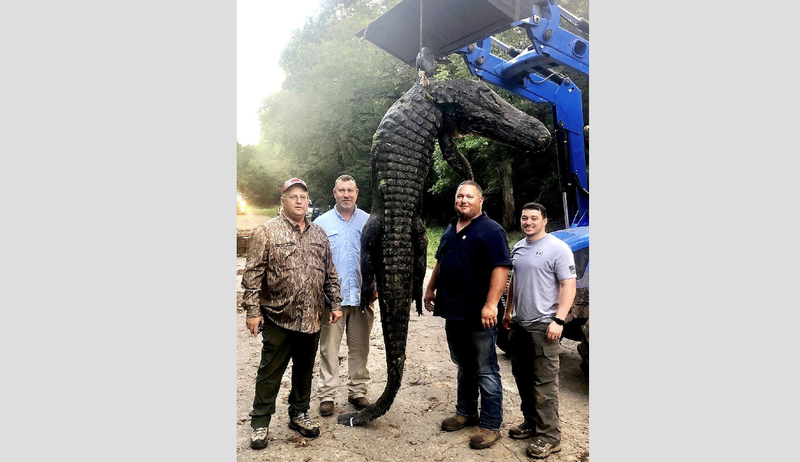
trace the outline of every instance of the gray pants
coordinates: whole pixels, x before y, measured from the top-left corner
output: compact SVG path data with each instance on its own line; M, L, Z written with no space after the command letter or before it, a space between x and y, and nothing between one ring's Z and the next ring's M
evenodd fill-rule
M318 397L320 401L335 401L336 389L340 386L339 365L339 351L343 335L346 333L348 349L348 397L355 398L366 397L368 385L370 378L367 362L370 343L370 335L374 320L374 311L372 305L362 313L360 307L350 306L342 306L343 316L334 324L328 323L330 308L326 307L323 318L320 341L320 362L318 384Z
M512 370L521 399L521 410L525 419L535 430L535 435L552 444L560 442L561 438L558 404L558 376L560 367L559 356L559 341L546 341L546 332L549 322L537 322L524 327L512 321L509 337L509 343L511 350Z

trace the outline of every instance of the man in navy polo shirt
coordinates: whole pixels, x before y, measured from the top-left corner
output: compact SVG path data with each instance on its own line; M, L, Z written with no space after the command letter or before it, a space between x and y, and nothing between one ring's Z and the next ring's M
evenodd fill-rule
M469 180L460 184L456 191L455 210L457 214L443 234L435 256L437 260L424 297L426 309L446 319L445 328L451 358L458 367L456 414L442 421L441 428L445 431L456 431L468 426L479 425L478 431L470 440L470 448L479 449L491 447L500 437L499 429L502 423L502 386L495 346L497 334L497 305L504 291L511 263L506 234L502 227L482 212L482 189L476 182ZM480 395L480 414L477 408Z

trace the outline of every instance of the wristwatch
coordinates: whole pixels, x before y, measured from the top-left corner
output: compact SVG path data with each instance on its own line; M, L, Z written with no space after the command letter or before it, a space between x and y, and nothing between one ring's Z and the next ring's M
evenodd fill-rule
M565 324L565 320L563 320L557 317L554 317L554 322L555 322L559 325L563 326Z

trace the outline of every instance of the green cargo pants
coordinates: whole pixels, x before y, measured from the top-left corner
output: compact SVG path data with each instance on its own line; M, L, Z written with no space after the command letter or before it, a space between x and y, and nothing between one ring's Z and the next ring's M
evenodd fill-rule
M288 330L276 325L265 316L263 324L261 361L257 372L253 409L250 413L252 428L268 427L275 410L275 403L282 378L290 360L292 360L291 389L288 399L290 412L306 412L310 407L310 398L313 369L320 336L320 332L309 334Z
M526 420L535 430L535 435L545 441L554 444L561 440L558 406L558 376L560 367L559 356L559 341L546 341L546 332L549 322L536 322L524 327L512 321L509 336L509 342L511 350L512 370L521 399L521 410Z

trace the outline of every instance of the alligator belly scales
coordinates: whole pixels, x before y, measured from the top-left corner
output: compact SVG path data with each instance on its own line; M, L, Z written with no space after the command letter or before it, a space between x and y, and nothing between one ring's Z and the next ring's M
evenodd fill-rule
M339 424L358 426L384 415L391 406L400 387L404 368L408 326L412 298L416 305L418 314L422 314L423 281L425 276L427 252L427 236L421 214L424 183L433 161L433 152L437 141L448 164L465 179L474 179L469 163L456 149L453 138L460 135L475 134L526 151L541 151L550 144L550 133L541 122L510 105L483 83L469 80L454 80L442 82L417 83L392 105L380 122L371 148L373 201L370 217L362 232L362 304L371 301L372 283L376 278L387 365L387 382L384 392L374 403L357 413L340 415L337 420Z

